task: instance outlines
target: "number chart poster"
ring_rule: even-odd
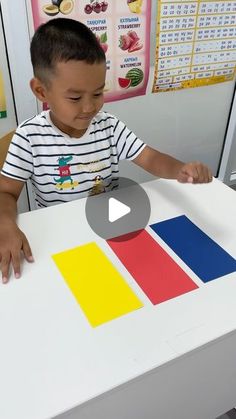
[[[3,118],[7,117],[6,106],[6,100],[5,96],[4,87],[3,78],[1,70],[0,71],[0,119]]]
[[[156,60],[154,77],[153,92],[174,90],[191,87],[196,87],[228,81],[234,79],[236,59],[236,0],[232,1],[204,1],[200,0],[196,1],[186,0],[158,0],[157,27]]]
[[[66,17],[78,20],[87,25],[96,35],[100,43],[106,54],[107,72],[105,91],[105,102],[118,100],[146,94],[149,72],[150,46],[150,32],[151,0],[109,0],[105,1],[87,0],[50,0],[31,0],[31,6],[34,30],[41,24],[47,22],[49,19],[57,17]]]

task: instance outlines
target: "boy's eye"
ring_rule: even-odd
[[[82,98],[80,97],[70,97],[69,100],[76,101],[80,100]]]
[[[96,97],[98,97],[102,95],[103,94],[103,90],[102,92],[96,93],[93,95]]]

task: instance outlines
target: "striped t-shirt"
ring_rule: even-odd
[[[49,111],[43,111],[42,113],[22,123],[17,129],[11,143],[5,163],[2,170],[2,174],[8,177],[22,181],[31,180],[38,208],[66,202],[113,189],[117,183],[119,172],[118,164],[120,160],[126,159],[131,160],[137,157],[146,145],[117,118],[105,112],[99,112],[92,121],[85,134],[79,138],[73,138],[59,130],[51,121]]]

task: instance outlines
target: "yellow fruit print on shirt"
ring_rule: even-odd
[[[94,180],[94,184],[92,188],[89,193],[89,196],[97,195],[101,193],[105,192],[105,188],[103,180],[101,176],[99,175],[97,176],[96,176]]]

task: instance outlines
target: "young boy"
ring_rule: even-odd
[[[119,175],[118,162],[123,159],[128,159],[158,177],[177,179],[181,182],[203,183],[212,181],[211,171],[198,161],[185,164],[146,145],[117,118],[101,110],[104,102],[103,91],[105,85],[106,67],[105,55],[94,34],[82,23],[69,19],[60,18],[51,20],[37,29],[31,44],[31,58],[35,77],[30,82],[31,89],[39,100],[47,103],[50,109],[22,123],[17,129],[12,141],[0,178],[0,254],[2,278],[3,284],[8,281],[10,264],[12,264],[16,279],[20,277],[20,265],[21,251],[28,262],[33,261],[31,250],[27,239],[16,223],[16,203],[25,182],[30,179],[32,183],[38,208],[77,199],[92,194],[94,190],[106,191],[111,190]],[[99,188],[94,188],[99,182]]]

